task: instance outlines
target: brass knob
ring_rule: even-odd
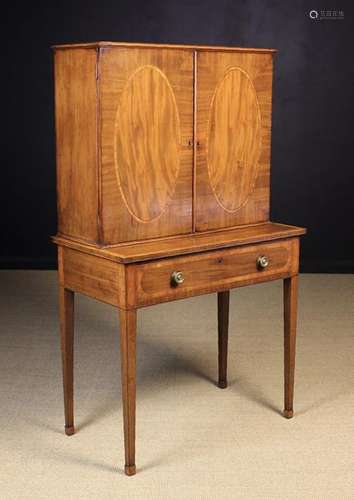
[[[171,275],[171,284],[175,286],[179,286],[178,285],[183,283],[184,282],[184,278],[183,273],[178,271],[174,271]]]
[[[257,265],[258,269],[262,270],[263,269],[267,268],[269,264],[269,260],[266,256],[262,255],[257,258]]]

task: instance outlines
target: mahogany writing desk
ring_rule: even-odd
[[[299,237],[306,232],[303,228],[269,222],[270,182],[270,147],[273,50],[198,46],[181,46],[100,42],[98,43],[55,46],[55,82],[58,204],[58,233],[54,240],[58,247],[60,298],[60,316],[66,435],[74,434],[73,401],[73,325],[74,292],[79,292],[119,308],[126,475],[135,475],[136,338],[136,317],[138,308],[206,293],[218,292],[218,336],[219,388],[227,387],[227,355],[229,290],[236,287],[279,279],[284,279],[284,322],[285,390],[284,417],[293,417],[293,397],[296,329],[297,280],[299,264]]]

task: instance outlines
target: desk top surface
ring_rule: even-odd
[[[269,222],[247,226],[242,226],[205,233],[196,233],[142,241],[132,243],[130,242],[112,246],[100,247],[78,242],[59,235],[53,238],[55,243],[114,261],[126,264],[136,262],[141,262],[182,255],[233,247],[298,236],[305,234],[306,230],[299,227]]]

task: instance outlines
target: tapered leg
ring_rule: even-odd
[[[63,379],[64,399],[65,421],[65,433],[68,435],[72,435],[75,431],[74,427],[73,404],[73,352],[74,330],[74,293],[60,285],[59,290],[59,302],[60,324],[61,343],[62,363]]]
[[[296,335],[297,309],[298,281],[298,277],[297,275],[284,280],[284,413],[284,417],[289,418],[293,418],[294,375],[295,367]]]
[[[136,310],[120,310],[120,333],[121,355],[121,369],[122,389],[123,407],[124,429],[125,461],[125,473],[128,475],[134,475],[136,472],[135,457],[135,430],[136,408],[136,327],[137,315]]]
[[[229,311],[229,298],[230,294],[230,291],[220,292],[218,294],[218,373],[218,388],[227,388],[227,364],[228,342]]]

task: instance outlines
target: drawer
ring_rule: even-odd
[[[299,243],[298,237],[269,243],[264,243],[195,254],[188,256],[169,258],[147,263],[133,265],[133,278],[130,282],[128,294],[131,305],[142,306],[220,290],[226,290],[234,287],[286,277],[298,273]],[[262,262],[258,262],[261,257],[265,257]]]

